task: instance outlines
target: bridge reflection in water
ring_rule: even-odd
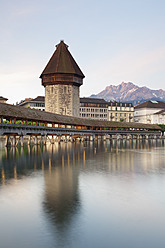
[[[31,146],[26,145],[23,147],[6,147],[0,148],[0,171],[1,179],[8,180],[13,178],[18,179],[27,174],[27,176],[34,171],[42,170],[45,175],[50,175],[53,173],[59,173],[57,167],[63,174],[67,169],[67,174],[72,178],[71,174],[69,174],[72,167],[75,170],[74,175],[77,175],[77,170],[85,168],[86,164],[86,160],[92,159],[93,160],[97,160],[97,155],[99,158],[99,154],[103,154],[108,153],[112,160],[110,165],[123,164],[126,170],[131,168],[131,164],[125,155],[126,153],[123,151],[134,149],[145,149],[145,151],[149,151],[150,149],[155,147],[164,146],[164,139],[138,140],[137,139],[133,140],[119,140],[113,139],[115,140],[102,141],[104,140],[98,140],[95,142],[73,143],[49,144],[42,146],[35,145]],[[117,163],[113,160],[118,158],[112,155],[117,154],[120,152],[121,153],[118,159],[121,159],[121,163],[119,162]],[[133,153],[130,153],[130,156],[133,156]],[[152,164],[151,160],[148,164]],[[109,168],[110,171],[112,169],[111,166]]]
[[[44,196],[42,200],[42,207],[46,217],[50,222],[57,236],[58,242],[64,237],[68,235],[69,230],[76,232],[74,229],[75,220],[82,210],[82,187],[80,179],[86,172],[89,176],[95,174],[105,172],[110,175],[125,173],[130,175],[134,173],[138,170],[139,173],[150,173],[154,168],[160,172],[165,169],[165,166],[163,157],[159,157],[159,166],[155,168],[156,164],[155,158],[151,151],[156,148],[164,146],[164,140],[119,140],[89,142],[73,144],[72,143],[52,144],[44,146],[31,146],[3,148],[0,154],[0,180],[1,184],[7,185],[13,181],[11,180],[24,180],[25,177],[33,176],[40,172],[44,179]],[[139,152],[136,155],[136,151],[140,151],[143,153],[143,164],[138,164]]]

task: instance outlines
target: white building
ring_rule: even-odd
[[[34,98],[26,98],[26,99],[21,101],[21,102],[17,105],[22,106],[27,108],[36,109],[43,111],[45,110],[45,97],[43,96],[37,96],[37,97],[33,99]]]
[[[104,99],[94,98],[87,98],[83,97],[85,98],[80,98],[80,117],[83,118],[99,120],[102,120],[107,121],[108,103]]]
[[[147,101],[135,107],[135,111],[134,116],[135,122],[153,124],[165,124],[165,102],[158,101],[154,101],[150,100],[151,101]]]

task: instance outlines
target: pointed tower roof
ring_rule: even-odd
[[[56,44],[56,49],[45,68],[40,77],[41,79],[44,75],[53,74],[73,74],[83,79],[85,77],[74,59],[68,49],[68,45],[65,44],[64,41],[61,41],[57,46]]]

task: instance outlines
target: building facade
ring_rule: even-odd
[[[45,111],[45,97],[43,96],[37,96],[37,97],[33,99],[34,98],[27,98],[24,100],[23,100],[19,103],[17,104],[20,106],[27,107],[25,108],[37,109],[43,111]]]
[[[83,97],[85,98],[80,98],[80,117],[82,118],[86,118],[98,120],[103,120],[107,121],[108,103],[103,99],[91,98],[87,98]]]
[[[123,122],[121,121],[128,122],[134,122],[134,108],[132,104],[132,103],[117,102],[113,101],[115,102],[109,102],[108,105],[108,121],[118,121]]]
[[[83,78],[85,77],[77,64],[68,49],[68,47],[62,40],[56,47],[56,49],[54,53],[45,68],[40,77],[42,81],[42,84],[45,88],[45,111],[46,111],[62,115],[66,115],[79,117],[79,110],[80,106],[79,97],[79,89],[83,82]]]
[[[134,113],[135,122],[150,124],[165,124],[165,102],[157,101],[152,101],[150,100],[136,106],[135,109],[135,115]]]

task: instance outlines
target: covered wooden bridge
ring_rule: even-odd
[[[107,135],[111,136],[114,135],[130,135],[134,136],[145,135],[149,136],[158,135],[158,136],[162,135],[162,131],[160,127],[156,125],[136,123],[116,122],[95,120],[89,119],[85,119],[67,116],[49,113],[49,112],[40,111],[3,103],[0,103],[0,135],[6,135],[6,144],[7,144],[12,135],[12,144],[15,145],[16,143],[16,137],[18,136],[21,141],[21,144],[23,144],[23,138],[25,135],[29,135],[29,139],[30,141],[32,136],[35,137],[36,143],[38,135],[45,138],[49,136],[61,138],[63,136],[72,138],[75,137],[80,137],[89,136],[95,137]]]

